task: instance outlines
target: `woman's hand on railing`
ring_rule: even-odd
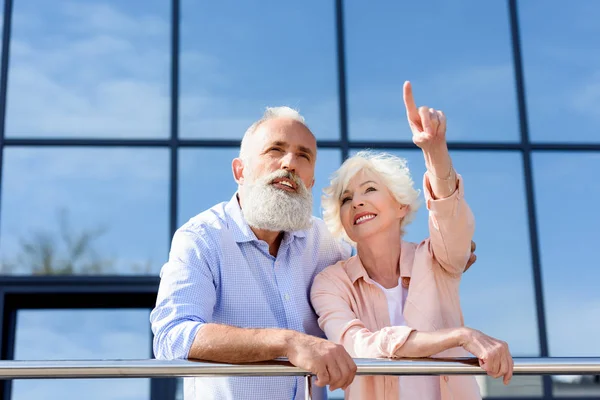
[[[510,353],[508,345],[506,342],[496,339],[477,330],[466,327],[461,329],[461,346],[479,359],[479,364],[488,374],[494,378],[503,377],[503,381],[506,386],[509,383],[513,374],[514,362]]]

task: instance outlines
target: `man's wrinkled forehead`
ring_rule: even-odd
[[[290,146],[309,153],[314,157],[316,157],[317,148],[316,143],[316,139],[312,132],[301,122],[288,118],[278,118],[265,121],[259,125],[251,139],[258,148],[260,150],[274,144]]]

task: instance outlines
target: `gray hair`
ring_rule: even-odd
[[[248,158],[248,148],[250,140],[249,139],[261,124],[267,120],[279,118],[289,118],[301,123],[308,128],[304,117],[296,110],[286,106],[280,106],[278,107],[267,107],[261,119],[253,123],[246,131],[242,139],[240,148],[239,157],[242,161],[246,161]]]
[[[364,170],[368,170],[375,173],[382,178],[384,184],[390,191],[398,203],[409,206],[408,212],[401,222],[402,233],[405,226],[412,222],[420,205],[420,190],[415,189],[406,160],[388,153],[363,150],[346,160],[338,170],[333,174],[328,187],[324,189],[324,195],[322,196],[323,218],[330,232],[337,238],[341,238],[353,245],[356,244],[347,236],[340,219],[340,212],[341,204],[340,197],[351,179],[358,173]]]

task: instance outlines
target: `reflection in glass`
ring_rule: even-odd
[[[238,2],[235,7],[223,2],[182,2],[181,41],[181,85],[180,122],[181,136],[188,138],[239,139],[248,126],[261,115],[266,106],[285,105],[296,108],[307,118],[308,124],[319,139],[339,138],[339,110],[337,92],[338,85],[336,60],[334,2],[313,0],[292,3],[269,0],[258,3]]]
[[[179,187],[179,209],[178,224],[181,225],[194,216],[221,202],[228,202],[237,190],[237,185],[234,180],[231,168],[231,161],[240,154],[238,148],[213,148],[209,149],[181,149],[179,155],[180,182]],[[330,174],[340,165],[341,155],[340,151],[336,149],[319,149],[315,173],[315,184],[312,191],[313,195],[313,215],[321,217],[320,199],[323,188],[329,184]]]
[[[600,279],[600,271],[597,267],[597,243],[600,236],[600,212],[595,205],[600,194],[598,175],[600,168],[600,154],[596,153],[535,153],[533,159],[536,207],[538,218],[543,283],[550,355],[558,357],[592,356],[600,354],[600,319],[600,295],[597,284]],[[579,377],[570,376],[553,378],[554,394],[562,396],[600,396],[599,378],[593,376]]]
[[[238,156],[239,148],[210,148],[196,149],[184,148],[179,150],[179,190],[178,225],[181,225],[191,218],[219,203],[229,201],[237,189],[237,185],[234,179],[232,171],[232,160]]]
[[[600,142],[597,128],[600,123],[600,75],[597,67],[600,63],[600,54],[597,50],[600,45],[600,26],[597,21],[600,10],[600,2],[593,0],[582,0],[568,3],[561,1],[554,0],[544,2],[544,7],[538,7],[532,2],[518,2],[519,16],[530,135],[533,141],[546,142]]]
[[[313,211],[313,215],[322,218],[321,198],[323,194],[323,189],[329,185],[330,179],[333,173],[341,164],[341,151],[336,149],[320,149],[318,152],[318,158],[315,173],[315,184],[312,191],[314,204]]]
[[[15,344],[15,360],[22,360],[145,359],[149,358],[151,346],[151,335],[148,326],[149,310],[141,309],[117,310],[21,310],[17,312],[17,318]],[[83,398],[91,400],[129,400],[150,399],[150,379],[75,379],[71,380],[57,379],[55,380],[14,380],[13,386],[12,400],[44,399],[77,400]]]
[[[168,149],[88,148],[25,148],[9,147],[4,150],[3,186],[0,233],[2,237],[0,252],[1,272],[7,274],[87,274],[149,274],[156,273],[166,256],[168,241]]]
[[[66,0],[47,1],[43,0],[14,1],[8,86],[6,133],[8,137],[80,137],[91,138],[122,137],[166,138],[169,132],[170,10],[169,2],[157,0],[137,0],[124,2],[116,0],[75,2]]]
[[[412,81],[416,103],[443,110],[448,116],[449,141],[490,141],[513,142],[518,140],[517,110],[509,23],[506,2],[485,2],[474,0],[451,2],[436,0],[428,2],[425,8],[421,3],[387,0],[373,4],[365,2],[344,2],[350,137],[354,140],[393,140],[410,141],[410,132],[407,126],[401,87],[406,80]]]
[[[504,385],[501,378],[495,379],[488,376],[481,375],[476,377],[476,379],[480,387],[480,392],[483,398],[493,399],[498,397],[505,398],[515,397],[524,398],[534,398],[543,396],[542,381],[542,376],[514,375],[509,385]]]
[[[183,378],[177,378],[176,381],[176,385],[175,400],[184,400],[183,395]]]

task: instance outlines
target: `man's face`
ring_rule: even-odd
[[[234,161],[234,172],[240,187],[240,198],[245,219],[251,227],[271,231],[294,231],[306,229],[312,224],[312,196],[310,191],[314,183],[314,173],[316,153],[316,142],[314,136],[302,123],[286,118],[265,121],[253,134],[243,161],[238,159]]]
[[[244,168],[244,176],[251,175],[254,179],[258,179],[277,170],[286,170],[298,176],[302,181],[307,189],[311,189],[314,183],[314,175],[316,159],[316,140],[310,131],[301,123],[289,118],[278,118],[263,122],[257,129],[252,137],[248,160],[244,160],[247,164]],[[293,189],[285,186],[279,185],[282,190]]]

